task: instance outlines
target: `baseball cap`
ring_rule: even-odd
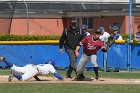
[[[112,25],[111,30],[116,31],[120,30],[119,29],[119,27],[117,26],[113,26]]]
[[[88,26],[87,28],[87,25],[83,24],[81,27],[82,30],[87,30]]]
[[[96,30],[99,32],[103,32],[104,31],[104,27],[100,27]]]
[[[76,23],[76,18],[74,17],[70,19],[71,24],[72,23]]]
[[[52,64],[50,65],[55,66],[55,64],[54,60],[50,59],[49,59],[45,61],[45,64]]]

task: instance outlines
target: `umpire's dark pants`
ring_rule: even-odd
[[[69,68],[67,72],[67,77],[71,77],[71,74],[73,70],[76,72],[77,64],[76,66],[76,61],[77,57],[75,55],[75,50],[67,49],[66,48],[66,52],[69,58],[70,64]],[[76,73],[76,75],[77,75],[77,74]]]

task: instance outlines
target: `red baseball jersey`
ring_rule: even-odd
[[[96,54],[96,52],[104,46],[103,42],[99,39],[95,41],[93,40],[93,36],[95,35],[90,35],[88,36],[87,36],[83,39],[82,40],[80,43],[80,45],[84,46],[83,47],[84,53],[88,55]]]

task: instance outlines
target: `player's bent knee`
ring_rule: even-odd
[[[76,71],[79,75],[80,74],[82,73],[82,70],[77,68]]]

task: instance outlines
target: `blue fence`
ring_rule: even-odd
[[[30,63],[35,64],[45,63],[45,60],[49,59],[53,59],[56,63],[56,67],[67,67],[69,66],[69,62],[68,57],[64,49],[63,50],[63,54],[59,53],[59,48],[58,44],[1,44],[0,47],[0,55],[5,56],[7,60],[8,60],[14,63],[15,65],[19,66],[23,66]],[[126,69],[127,69],[128,65],[127,50],[127,44],[117,44],[119,43],[115,44],[111,47],[108,49],[107,56],[108,54],[107,61],[107,67],[115,68]],[[130,64],[132,68],[140,68],[140,45],[138,44],[132,44],[132,64]],[[98,51],[97,56],[98,54],[98,58],[97,60],[99,67],[103,68],[103,53],[102,51]],[[86,66],[87,67],[92,67],[91,62],[89,61]],[[82,48],[80,51],[80,55],[78,58],[77,62],[79,61],[80,57],[82,54]],[[3,63],[0,63],[0,66],[7,66]]]

